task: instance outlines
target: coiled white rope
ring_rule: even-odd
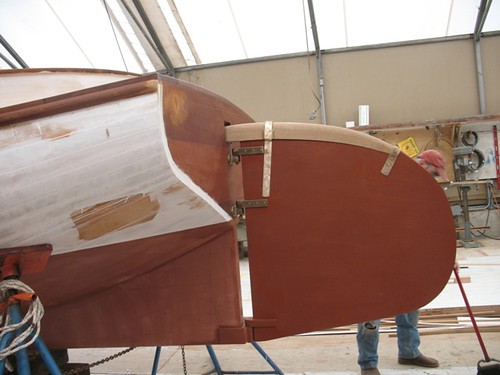
[[[4,320],[4,326],[0,328],[0,341],[8,334],[21,328],[24,330],[15,337],[7,347],[0,351],[0,360],[4,359],[8,356],[31,345],[38,338],[41,328],[41,320],[44,313],[44,309],[40,299],[35,296],[30,302],[29,309],[20,323],[12,323],[11,318],[8,313],[5,313],[1,320]],[[35,293],[31,288],[19,280],[15,279],[8,279],[0,282],[0,295],[3,302],[9,299],[11,290],[21,291],[27,293]]]

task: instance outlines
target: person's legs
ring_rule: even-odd
[[[358,324],[358,330],[356,338],[357,340],[359,356],[358,357],[358,363],[362,370],[363,369],[376,368],[378,364],[378,355],[377,351],[379,340],[379,334],[380,320],[373,321],[370,321]]]
[[[428,357],[422,354],[418,348],[420,345],[420,336],[418,332],[418,323],[419,311],[412,311],[408,313],[396,316],[396,322],[398,334],[398,346],[399,354],[398,363],[402,365],[406,365],[428,367],[438,367],[439,363],[436,359]]]
[[[420,338],[417,326],[419,318],[419,312],[418,310],[395,316],[395,319],[397,327],[397,335],[399,358],[415,358],[421,355],[419,350],[420,342]]]

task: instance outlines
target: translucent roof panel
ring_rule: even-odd
[[[500,1],[496,0],[494,1],[492,0],[490,8],[489,7],[488,17],[487,17],[483,27],[483,32],[488,32],[500,30]]]
[[[209,63],[301,52],[307,50],[304,20],[305,14],[303,0],[213,0],[209,1],[199,0],[191,1],[176,1],[177,8],[203,63]]]
[[[0,0],[0,34],[30,68],[63,67],[110,69],[141,73],[168,68],[168,62],[175,68],[193,65],[216,63],[314,51],[315,47],[307,0],[142,0],[139,7],[131,0]],[[323,50],[469,34],[473,34],[481,0],[313,0],[314,11],[320,46]],[[492,0],[483,28],[484,32],[500,30],[500,0]],[[20,64],[4,45],[0,45],[0,68],[7,69]],[[148,27],[148,22],[154,30],[159,30],[156,41]],[[162,50],[168,51],[167,57],[159,55]]]
[[[195,45],[204,63],[216,62],[302,52],[314,49],[308,5],[307,0],[244,0],[178,1],[176,3],[183,21],[189,29]],[[347,48],[359,46],[470,34],[474,32],[480,0],[314,0],[313,5],[321,49]],[[499,1],[492,2],[489,15],[482,31],[500,30]],[[192,12],[193,4],[200,12]]]
[[[463,34],[469,34],[473,32],[477,15],[478,2],[467,0],[421,0],[417,1],[403,0],[379,0],[375,1],[365,0],[330,1],[322,0],[315,3],[316,13],[322,17],[317,21],[322,48],[340,48],[432,38]],[[333,10],[339,14],[333,18],[331,9],[336,2],[337,7]],[[337,38],[342,28],[344,39]],[[337,24],[332,25],[333,19]]]
[[[34,0],[1,0],[0,5],[0,33],[3,37],[28,65],[33,68],[46,67],[71,67],[128,70],[121,53],[130,55],[129,49],[121,47],[112,28],[105,8],[102,1],[90,0],[83,1],[53,0],[48,1]],[[130,71],[138,71],[138,66],[130,66]],[[128,57],[131,64],[133,60]]]

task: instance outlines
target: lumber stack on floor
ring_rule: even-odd
[[[466,307],[451,307],[449,308],[433,308],[420,310],[419,331],[421,335],[441,334],[474,332],[472,324]],[[473,306],[472,309],[474,316],[481,332],[500,332],[500,305],[489,305],[487,306]],[[331,329],[313,332],[304,335],[324,335],[347,334],[355,334],[357,331],[357,324],[346,326]],[[389,336],[396,335],[396,326],[394,317],[381,319],[380,333],[389,333]]]
[[[444,308],[424,309],[420,311],[419,331],[420,335],[441,334],[472,332],[474,331],[471,320],[466,307],[453,307],[451,308]],[[500,305],[488,305],[486,306],[471,306],[478,327],[481,332],[500,332]],[[395,328],[394,320],[393,327]]]

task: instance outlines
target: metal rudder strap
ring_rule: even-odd
[[[272,150],[273,128],[273,121],[266,121],[264,125],[264,131],[263,135],[264,143],[264,153],[263,174],[262,197],[270,197],[271,169]]]
[[[398,147],[394,146],[385,163],[381,171],[382,175],[388,176],[390,173],[399,155],[401,150]]]

